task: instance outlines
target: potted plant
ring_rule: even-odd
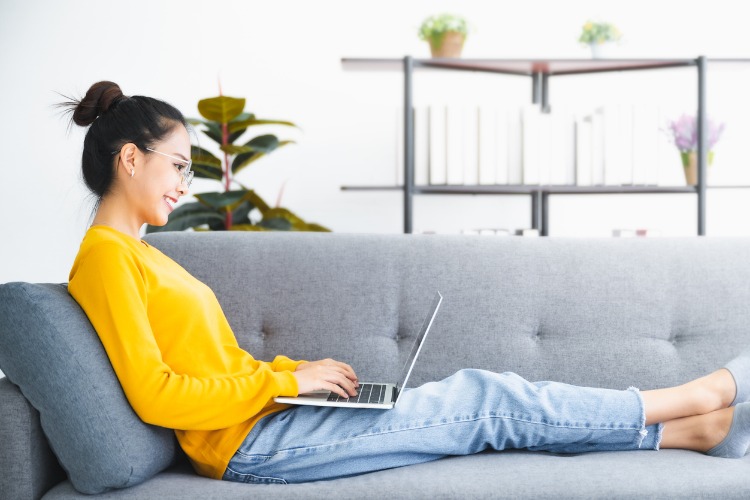
[[[219,96],[198,101],[198,109],[203,119],[188,119],[189,124],[195,126],[218,145],[223,154],[221,160],[208,150],[195,145],[190,148],[195,177],[217,180],[223,188],[219,191],[194,194],[197,201],[180,205],[170,214],[167,224],[163,226],[147,226],[146,232],[177,231],[192,228],[198,230],[280,230],[329,231],[323,226],[307,223],[285,208],[269,206],[258,194],[238,181],[237,174],[256,161],[277,149],[293,142],[289,140],[280,141],[274,134],[258,135],[244,142],[239,141],[251,127],[261,125],[277,125],[295,127],[290,121],[259,119],[253,114],[244,111],[246,99],[219,95]]]
[[[668,127],[670,138],[677,148],[680,153],[686,179],[688,185],[697,185],[697,148],[698,144],[697,123],[696,116],[684,114],[677,119],[669,122]],[[707,118],[707,166],[711,166],[713,162],[714,154],[713,148],[720,138],[725,128],[725,123],[716,123],[711,118]]]
[[[593,59],[602,58],[604,54],[603,48],[608,44],[614,42],[619,41],[622,35],[616,26],[610,23],[604,22],[594,22],[589,20],[583,26],[578,41],[590,47]]]
[[[420,39],[429,43],[432,57],[460,57],[465,40],[468,35],[469,31],[468,23],[463,17],[450,14],[441,14],[428,17],[424,20],[419,29],[418,34]]]

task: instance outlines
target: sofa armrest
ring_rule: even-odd
[[[6,378],[0,378],[0,443],[4,443],[0,452],[0,498],[24,500],[38,500],[54,485],[65,479],[66,475],[53,454],[42,431],[38,412],[31,405],[16,386]]]

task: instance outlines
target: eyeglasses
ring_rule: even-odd
[[[186,160],[149,148],[144,148],[148,151],[162,155],[178,162],[179,163],[174,165],[178,172],[181,176],[183,181],[187,187],[190,187],[194,176],[194,171],[191,170],[192,160]]]

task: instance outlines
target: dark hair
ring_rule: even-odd
[[[115,167],[113,162],[122,147],[128,143],[133,143],[143,151],[161,141],[179,124],[187,127],[185,119],[181,112],[171,105],[161,100],[143,96],[124,96],[118,84],[108,81],[101,81],[92,85],[82,99],[71,99],[58,105],[72,112],[72,122],[80,126],[89,126],[84,141],[82,157],[82,172],[85,183],[97,199],[97,205],[110,190],[114,179]]]

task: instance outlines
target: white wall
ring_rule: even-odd
[[[0,206],[3,216],[0,238],[0,281],[64,281],[88,221],[90,204],[78,173],[83,129],[66,130],[66,121],[53,106],[63,94],[81,96],[93,82],[106,78],[118,82],[126,94],[143,94],[168,100],[189,116],[197,116],[196,100],[217,94],[217,77],[222,78],[224,94],[248,98],[248,109],[263,117],[287,119],[298,123],[303,131],[286,135],[299,143],[275,153],[241,174],[241,181],[254,187],[271,203],[286,181],[283,204],[307,220],[319,222],[338,232],[401,232],[401,195],[392,192],[362,193],[340,192],[340,185],[395,183],[395,111],[401,96],[401,77],[395,73],[343,72],[340,57],[427,57],[427,46],[416,38],[416,29],[425,16],[444,11],[460,12],[478,29],[465,46],[465,57],[529,58],[574,58],[590,56],[576,41],[582,22],[591,17],[615,22],[627,36],[614,57],[750,57],[749,35],[739,0],[671,1],[536,0],[532,1],[434,0],[359,2],[349,0],[203,1],[131,0],[127,2],[0,0],[0,152]],[[695,232],[695,200],[694,196],[567,197],[552,200],[552,235],[608,235],[612,225],[660,227],[665,234],[689,235]],[[658,73],[621,74],[553,82],[551,103],[600,104],[602,99],[653,100],[695,110],[695,69]],[[709,106],[731,122],[717,154],[712,182],[750,184],[750,168],[743,144],[748,104],[745,89],[750,81],[750,71],[743,69],[709,74]],[[525,197],[420,197],[416,202],[416,229],[458,231],[466,219],[477,225],[512,228],[529,226],[529,201]],[[416,102],[432,102],[466,88],[466,99],[527,100],[531,97],[527,80],[485,75],[418,75]],[[747,191],[724,191],[709,194],[709,235],[750,234],[742,213],[748,210]],[[195,181],[194,191],[215,189],[210,181]]]

